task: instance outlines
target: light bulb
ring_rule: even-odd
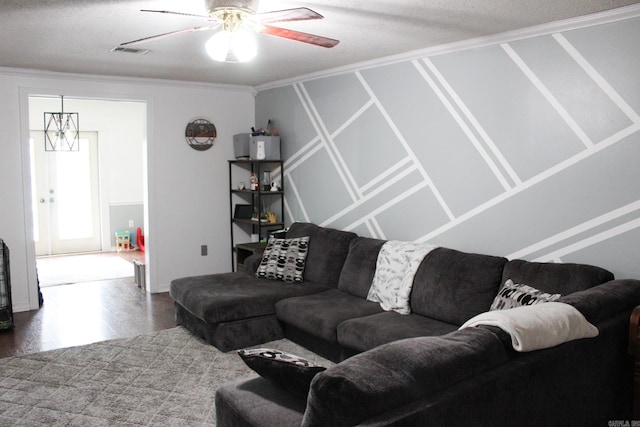
[[[232,63],[249,61],[255,57],[257,53],[257,49],[254,41],[252,35],[241,29],[233,31],[221,30],[208,40],[205,47],[210,57],[216,61]]]

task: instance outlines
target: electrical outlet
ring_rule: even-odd
[[[207,245],[201,245],[201,256],[207,256],[208,254],[208,249]]]
[[[134,220],[129,220],[129,228],[133,228],[134,226]]]

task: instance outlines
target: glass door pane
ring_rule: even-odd
[[[91,186],[92,180],[90,154],[88,147],[88,140],[80,140],[80,146],[86,149],[75,152],[56,152],[52,159],[55,163],[55,182],[56,194],[52,194],[55,200],[56,212],[56,225],[58,229],[58,238],[62,240],[92,238],[94,231],[92,222],[93,214],[92,191]]]

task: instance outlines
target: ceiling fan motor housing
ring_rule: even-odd
[[[205,0],[206,7],[209,14],[214,14],[215,12],[228,11],[232,10],[245,12],[249,14],[255,14],[258,8],[259,0]]]

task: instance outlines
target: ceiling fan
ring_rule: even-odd
[[[338,44],[339,40],[270,25],[271,23],[323,19],[322,15],[308,8],[304,7],[261,13],[257,13],[259,0],[205,0],[205,5],[209,15],[202,15],[162,10],[152,10],[144,9],[140,11],[196,17],[206,19],[210,24],[155,35],[122,43],[119,46],[125,46],[179,34],[210,30],[221,28],[205,45],[208,53],[213,59],[224,62],[243,62],[252,59],[257,53],[254,41],[248,31],[259,33],[328,48],[333,47]]]

